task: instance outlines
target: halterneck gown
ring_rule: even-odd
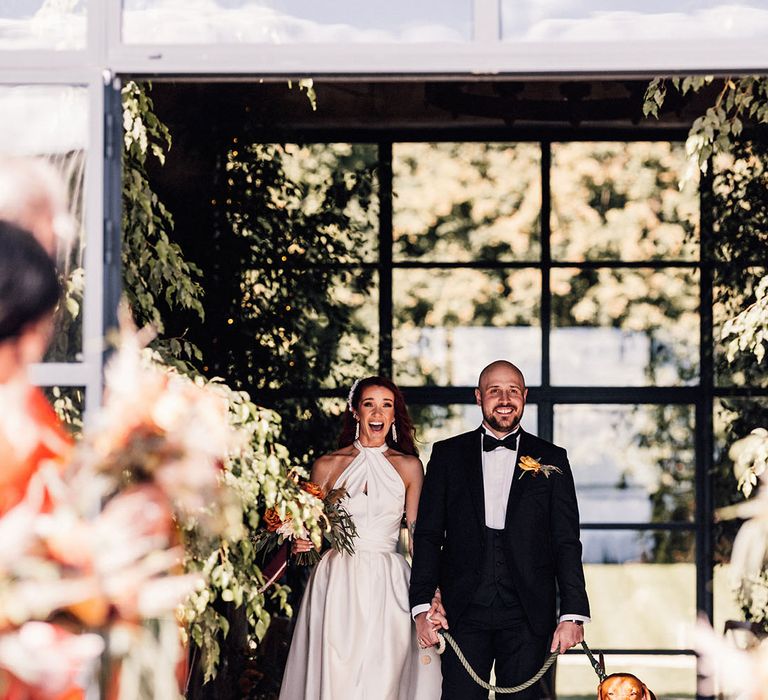
[[[404,507],[405,485],[390,461],[384,455],[387,445],[377,448],[364,447],[356,440],[357,455],[337,479],[335,487],[345,486],[350,496],[342,502],[354,520],[358,534],[354,541],[354,556],[329,550],[316,566],[309,580],[299,612],[281,689],[280,700],[439,700],[441,691],[440,661],[434,650],[419,650],[410,611],[408,594],[410,570],[407,561],[396,550]]]

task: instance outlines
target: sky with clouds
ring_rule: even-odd
[[[124,0],[124,39],[129,43],[322,43],[423,42],[427,41],[460,42],[472,40],[473,0],[365,0],[158,0]],[[513,41],[580,41],[707,38],[748,38],[765,36],[768,29],[768,0],[729,2],[714,0],[580,0],[500,0],[503,38]],[[82,48],[85,40],[87,0],[4,0],[0,5],[0,48]]]

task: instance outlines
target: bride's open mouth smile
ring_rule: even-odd
[[[381,432],[382,431],[384,427],[384,423],[382,422],[369,422],[368,425],[371,431],[375,433],[377,432]]]

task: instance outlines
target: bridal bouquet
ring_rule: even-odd
[[[295,539],[304,539],[311,540],[315,546],[308,551],[296,554],[297,564],[313,566],[321,557],[319,550],[323,539],[337,552],[354,553],[353,539],[358,535],[352,518],[341,503],[348,494],[344,486],[325,492],[316,484],[310,481],[300,481],[296,475],[294,479],[299,497],[296,502],[268,508],[263,519],[265,527],[257,532],[253,538],[255,550],[267,554],[278,549],[284,544]],[[313,518],[321,523],[321,537],[311,537],[302,522]],[[300,515],[301,519],[292,517],[291,511]]]

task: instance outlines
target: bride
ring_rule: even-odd
[[[376,376],[357,381],[349,393],[339,449],[316,460],[310,478],[325,490],[342,486],[349,492],[343,504],[354,520],[358,534],[354,541],[354,556],[328,550],[312,572],[300,609],[282,683],[280,700],[433,700],[440,697],[441,678],[439,660],[433,649],[420,650],[408,606],[409,565],[396,551],[403,511],[412,533],[423,479],[423,468],[414,445],[411,422],[402,394],[392,381]],[[293,551],[307,551],[311,545],[307,540],[298,540]]]

